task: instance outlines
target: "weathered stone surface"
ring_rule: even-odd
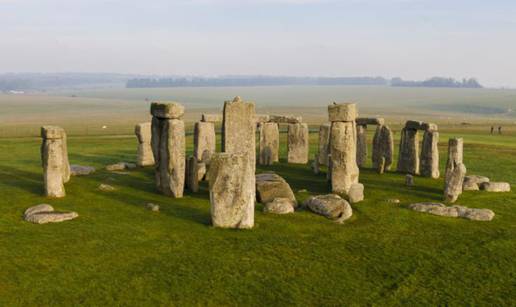
[[[98,187],[98,189],[102,191],[107,192],[115,191],[116,189],[116,188],[110,185],[106,184],[100,184]]]
[[[465,176],[463,184],[463,191],[474,191],[479,190],[479,187],[482,183],[490,181],[488,177],[475,175],[468,175],[470,176]]]
[[[197,165],[197,177],[198,177],[200,181],[204,180],[207,173],[207,170],[206,163],[202,162],[198,162]]]
[[[349,203],[338,195],[334,194],[330,194],[326,195],[322,195],[313,197],[310,197],[303,205],[313,212],[322,215],[339,223],[343,223],[345,220],[349,219],[352,215],[352,209]]]
[[[283,124],[292,124],[301,123],[302,121],[302,117],[290,115],[270,115],[269,117],[269,121],[274,123]]]
[[[484,182],[480,184],[480,189],[485,191],[492,192],[510,192],[511,190],[510,184],[506,182]]]
[[[224,105],[222,131],[222,151],[228,153],[245,153],[248,157],[247,161],[249,162],[254,173],[256,162],[256,142],[255,137],[256,125],[254,121],[255,113],[255,103],[242,101],[240,97],[235,97],[234,101],[226,101]]]
[[[438,148],[439,136],[439,132],[433,131],[425,131],[423,138],[422,145],[420,160],[420,172],[422,176],[436,179],[440,177],[439,166],[439,152]]]
[[[222,114],[202,114],[202,118],[201,121],[205,122],[209,122],[213,123],[222,122]]]
[[[456,201],[463,190],[463,181],[466,174],[466,166],[462,163],[463,159],[462,155],[463,149],[463,142],[462,138],[455,138],[449,140],[448,154],[448,158],[446,166],[445,180],[444,193],[444,200],[448,202],[452,203]]]
[[[348,122],[355,121],[358,114],[357,112],[356,103],[344,103],[340,104],[334,103],[328,106],[329,122]]]
[[[151,115],[160,119],[181,119],[184,114],[184,106],[178,103],[174,102],[153,102],[151,105]]]
[[[410,120],[405,123],[405,128],[411,130],[425,130],[424,127],[424,122],[420,121]]]
[[[259,127],[259,165],[271,165],[275,162],[279,162],[279,128],[277,123],[261,123]]]
[[[41,134],[43,138],[41,148],[41,156],[43,169],[44,185],[45,194],[47,197],[58,198],[66,196],[64,185],[68,171],[68,178],[70,173],[69,171],[68,158],[65,158],[66,150],[65,145],[66,139],[64,131],[62,128],[54,126],[45,126],[41,128]]]
[[[63,175],[63,182],[66,183],[70,180],[71,174],[70,164],[69,162],[67,144],[67,137],[66,133],[64,133],[63,142],[63,167],[62,171]]]
[[[332,192],[335,193],[347,195],[352,184],[358,183],[359,173],[359,169],[356,162],[356,133],[354,121],[349,122],[332,122],[330,141],[330,161],[329,172]]]
[[[160,177],[159,181],[160,185],[160,190],[163,194],[177,198],[183,197],[185,178],[185,129],[183,120],[172,119],[170,120],[162,120],[161,132],[160,137],[159,156],[157,168]]]
[[[303,164],[308,163],[309,145],[309,136],[308,125],[299,123],[297,124],[288,124],[288,135],[287,140],[288,144],[288,158],[287,156],[288,163]]]
[[[423,123],[422,127],[423,129],[424,130],[430,132],[437,131],[438,129],[438,128],[437,124],[433,123]]]
[[[319,156],[320,155],[316,154],[315,155],[314,159],[311,164],[311,168],[314,174],[316,175],[320,173]]]
[[[186,185],[189,190],[193,192],[198,192],[199,190],[199,182],[201,179],[197,176],[199,176],[198,167],[198,162],[196,157],[192,156],[188,158],[186,166],[187,171],[186,178]]]
[[[151,139],[152,135],[151,130],[151,122],[147,123],[140,123],[135,126],[135,134],[137,138],[138,142],[137,157],[137,165],[141,167],[151,166],[155,163],[151,145]]]
[[[210,122],[196,122],[194,126],[194,157],[199,161],[209,161],[210,157],[216,150],[216,139],[215,128],[214,123]]]
[[[419,139],[417,130],[404,128],[401,131],[401,135],[399,151],[397,170],[399,172],[417,175],[419,172],[420,163],[419,156]]]
[[[213,226],[224,228],[252,228],[254,224],[254,208],[256,193],[254,169],[249,161],[249,155],[246,153],[215,153],[210,163],[209,178],[209,184],[212,222]]]
[[[268,203],[272,201],[277,198],[285,198],[290,200],[293,204],[293,206],[297,206],[297,202],[294,194],[291,188],[287,182],[280,176],[274,173],[264,173],[256,175],[256,184],[257,200],[262,203]]]
[[[364,200],[364,185],[360,183],[354,183],[356,184],[352,184],[348,193],[348,198],[350,203],[357,203]]]
[[[381,174],[391,169],[393,158],[393,151],[394,146],[393,135],[391,129],[387,126],[382,125],[377,127],[373,140],[372,151],[372,162],[373,168],[377,170],[377,172]]]
[[[56,222],[60,222],[73,219],[79,216],[76,212],[55,212],[53,207],[47,204],[42,204],[27,209],[24,213],[24,220],[30,222],[38,224],[52,223]]]
[[[274,200],[265,204],[263,208],[263,212],[265,213],[282,214],[286,214],[293,213],[294,211],[294,203],[288,198],[275,198]]]
[[[385,122],[383,118],[356,118],[356,124],[359,125],[365,126],[370,125],[380,125],[378,126],[384,125]]]
[[[269,122],[270,118],[271,117],[267,114],[256,114],[255,117],[255,121],[257,124],[262,123],[264,123]]]
[[[413,175],[409,174],[408,173],[405,177],[405,185],[408,186],[414,186],[414,179]]]
[[[149,210],[150,210],[154,212],[159,212],[160,208],[160,206],[156,204],[152,203],[148,203],[144,206]]]
[[[329,143],[330,139],[331,123],[325,123],[320,126],[319,131],[319,136],[318,157],[319,165],[324,165],[328,166],[329,162],[328,160],[329,158]]]
[[[88,166],[75,165],[71,165],[70,167],[72,176],[83,176],[88,175],[94,173],[96,169],[94,167]]]
[[[492,220],[495,215],[494,212],[488,209],[477,209],[469,208],[462,206],[452,206],[448,207],[443,204],[439,203],[423,202],[425,203],[416,203],[409,205],[409,208],[415,211],[429,213],[435,215],[451,217],[460,217],[471,220],[482,221],[488,221]]]
[[[108,165],[106,166],[106,170],[111,171],[121,171],[126,169],[126,166],[127,168],[126,162],[119,162],[114,164]]]
[[[357,133],[356,131],[357,139],[357,149],[356,153],[357,153],[356,159],[358,167],[364,167],[367,160],[367,135],[366,126],[362,125],[357,125],[356,127]]]

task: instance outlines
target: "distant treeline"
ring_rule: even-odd
[[[127,80],[126,88],[153,88],[176,87],[194,87],[213,86],[217,87],[244,86],[271,86],[294,85],[368,85],[387,86],[410,87],[439,87],[462,88],[482,88],[476,79],[465,79],[460,81],[450,78],[435,77],[424,81],[406,81],[399,78],[387,79],[380,77],[277,77],[258,76],[254,77],[215,77],[211,78],[203,77],[193,77],[189,78],[185,77],[165,78],[138,78]]]
[[[402,87],[435,87],[458,88],[480,88],[484,87],[474,78],[466,79],[461,80],[463,81],[458,81],[452,78],[434,77],[423,81],[407,81],[400,78],[393,78],[391,81],[391,86]]]
[[[196,77],[188,78],[184,77],[170,78],[141,78],[128,80],[127,85],[128,88],[150,88],[173,87],[191,87],[214,86],[226,87],[235,86],[270,86],[293,85],[388,85],[388,80],[381,77],[340,77],[336,78],[326,77],[284,77],[262,76],[252,76],[248,77],[216,77],[212,78],[202,77]]]

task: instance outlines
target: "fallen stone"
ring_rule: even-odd
[[[156,204],[152,203],[148,203],[144,206],[149,210],[150,210],[154,212],[158,212],[160,210],[160,206]]]
[[[116,189],[116,188],[110,185],[106,184],[100,184],[98,187],[99,190],[107,192],[115,191]]]
[[[263,210],[264,213],[285,214],[293,213],[295,205],[290,198],[276,198],[271,202],[269,202],[264,205]]]
[[[344,103],[338,104],[334,102],[334,103],[328,106],[329,122],[354,122],[356,119],[358,113],[357,112],[356,103]]]
[[[89,175],[95,172],[96,170],[94,167],[88,166],[75,165],[71,165],[70,168],[72,177],[73,176],[82,176]]]
[[[464,191],[476,191],[480,189],[480,184],[490,181],[488,177],[475,175],[469,175],[464,177],[463,188]]]
[[[294,194],[289,184],[280,176],[274,173],[262,173],[256,175],[256,186],[257,200],[262,203],[268,203],[272,201],[277,198],[284,198],[288,199],[292,202],[294,207],[298,205]]]
[[[364,185],[360,183],[356,183],[352,184],[348,193],[348,198],[350,203],[352,204],[357,203],[364,200]]]
[[[324,216],[338,223],[342,223],[348,219],[352,216],[352,209],[349,203],[336,194],[329,194],[325,195],[310,197],[303,205],[313,212]]]
[[[51,223],[60,222],[73,219],[79,216],[76,212],[55,212],[53,207],[47,204],[42,204],[27,209],[24,214],[24,220],[30,222],[34,223],[39,224]]]
[[[510,184],[506,182],[484,182],[480,184],[480,189],[489,192],[510,192],[511,190]]]
[[[415,211],[429,213],[435,215],[451,217],[460,217],[471,220],[482,221],[488,221],[492,220],[495,215],[494,212],[488,209],[479,209],[469,208],[462,206],[458,206],[456,205],[449,207],[441,203],[422,202],[424,203],[416,203],[409,205],[409,208]]]
[[[269,123],[270,122],[281,124],[294,124],[301,123],[302,121],[302,117],[300,117],[289,115],[280,116],[278,115],[270,115],[269,119]]]
[[[111,171],[120,171],[124,170],[129,169],[128,166],[129,163],[123,162],[119,162],[114,164],[108,165],[106,166],[106,170]]]
[[[151,115],[158,118],[163,119],[181,119],[184,114],[184,106],[178,103],[174,102],[153,102],[151,105]]]

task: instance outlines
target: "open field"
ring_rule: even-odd
[[[0,222],[0,306],[66,305],[132,305],[143,306],[170,305],[243,305],[263,306],[292,304],[301,305],[473,305],[508,306],[516,304],[516,193],[464,192],[457,204],[478,208],[490,208],[497,214],[492,222],[479,222],[428,215],[407,210],[406,205],[418,201],[441,201],[443,181],[416,177],[416,187],[405,187],[403,174],[391,173],[379,175],[367,169],[361,171],[360,181],[365,184],[366,201],[353,205],[354,216],[342,226],[304,210],[288,216],[266,215],[261,212],[261,203],[256,206],[256,227],[249,231],[220,230],[210,227],[208,191],[205,181],[199,193],[188,193],[184,199],[173,199],[157,194],[154,187],[152,168],[138,169],[126,175],[114,174],[101,169],[105,164],[135,160],[136,142],[134,136],[88,136],[69,138],[70,163],[96,166],[99,170],[93,176],[73,178],[66,186],[67,198],[49,201],[42,196],[42,173],[39,156],[40,138],[4,138],[0,144],[0,189],[2,196]],[[489,136],[484,133],[441,129],[441,173],[444,169],[447,139],[459,133],[465,138],[464,158],[469,173],[489,176],[492,180],[516,183],[516,135]],[[314,176],[306,165],[287,165],[284,160],[277,165],[257,170],[273,170],[285,177],[295,192],[305,188],[309,192],[297,192],[296,196],[301,202],[309,196],[328,192],[324,174]],[[47,202],[59,209],[79,212],[79,219],[59,224],[35,225],[21,221],[21,216],[26,207]],[[104,182],[114,185],[119,190],[109,193],[97,191],[97,186]],[[162,212],[156,213],[143,208],[147,202],[159,203]],[[311,156],[316,151],[317,135],[311,133]],[[389,198],[401,199],[400,205],[386,202]],[[188,152],[193,148],[188,137]],[[281,157],[287,156],[283,145]]]
[[[0,137],[27,136],[38,136],[40,125],[47,124],[56,124],[64,127],[70,135],[100,135],[131,134],[135,123],[149,121],[149,100],[174,100],[185,104],[187,112],[184,120],[191,122],[198,120],[202,112],[221,112],[224,100],[228,100],[237,95],[256,102],[258,112],[272,114],[293,114],[303,116],[307,123],[316,124],[326,121],[327,115],[326,106],[333,101],[354,101],[358,103],[361,116],[384,116],[391,126],[401,125],[408,119],[430,120],[453,129],[463,123],[473,123],[473,127],[469,126],[468,130],[487,131],[490,125],[503,125],[506,132],[515,131],[516,121],[516,90],[403,88],[356,86],[284,86],[284,87],[196,88],[118,89],[81,90],[32,95],[0,95]]]

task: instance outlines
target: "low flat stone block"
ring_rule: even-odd
[[[347,122],[351,122],[356,120],[357,114],[357,108],[355,103],[343,103],[339,104],[335,103],[328,106],[328,113],[330,122],[340,122],[338,121]]]
[[[352,216],[352,209],[349,203],[345,200],[339,196],[335,194],[329,194],[325,195],[321,195],[309,198],[303,205],[313,212],[324,216],[338,223],[342,223],[348,219]]]
[[[480,189],[485,191],[492,192],[510,192],[511,190],[510,184],[506,182],[485,182],[480,184]]]
[[[181,119],[184,114],[184,106],[178,103],[174,102],[153,102],[151,105],[151,115],[158,118],[167,119]]]
[[[70,169],[72,177],[73,176],[83,176],[88,175],[94,173],[96,169],[94,167],[88,166],[74,165],[70,165]]]
[[[274,173],[263,173],[256,175],[256,187],[257,197],[258,201],[265,204],[271,202],[277,198],[284,198],[288,199],[297,207],[297,202],[294,194],[289,184],[280,176]]]
[[[274,200],[270,202],[265,204],[263,210],[264,213],[283,214],[287,214],[295,212],[294,211],[295,204],[290,199],[286,198],[275,198]]]

